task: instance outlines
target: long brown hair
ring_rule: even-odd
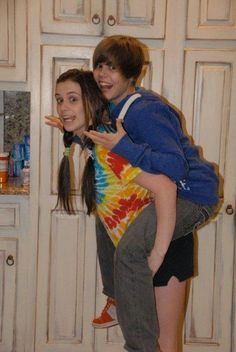
[[[72,81],[80,85],[85,115],[86,125],[87,130],[92,129],[96,130],[98,125],[103,124],[109,124],[108,119],[108,105],[107,101],[103,96],[96,83],[93,77],[93,73],[91,71],[87,71],[75,69],[70,69],[59,76],[56,82],[56,84],[67,81]],[[58,197],[56,207],[60,206],[70,214],[74,213],[71,190],[71,185],[70,164],[71,158],[68,157],[68,153],[65,152],[59,167],[58,178]],[[88,214],[92,213],[96,208],[96,196],[95,173],[94,164],[92,158],[89,157],[85,165],[82,178],[82,185],[81,189],[82,199],[86,205]],[[64,130],[63,140],[65,148],[70,148],[74,140],[73,132],[68,132]],[[89,138],[84,138],[80,140],[82,149],[88,148],[88,149],[92,150],[94,144]]]

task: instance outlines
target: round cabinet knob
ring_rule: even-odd
[[[234,214],[234,210],[231,204],[230,204],[229,205],[228,204],[226,208],[226,212],[229,216],[230,215]]]
[[[94,14],[92,18],[92,20],[93,24],[97,24],[96,25],[100,23],[101,20],[99,15],[98,14]]]
[[[107,20],[107,24],[110,26],[114,26],[116,24],[116,20],[114,16],[113,15],[109,15],[108,19]]]
[[[13,266],[14,264],[14,260],[13,255],[8,255],[7,259],[6,260],[7,265],[9,266]]]

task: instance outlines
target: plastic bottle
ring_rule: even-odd
[[[30,168],[23,168],[21,171],[22,185],[25,186],[29,186],[30,184]]]
[[[8,167],[9,157],[9,153],[5,152],[1,153],[0,154],[0,183],[6,183],[8,179]]]

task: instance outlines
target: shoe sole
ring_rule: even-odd
[[[100,324],[92,323],[92,326],[95,328],[100,329],[112,327],[119,324],[118,321],[112,321],[114,322],[103,323],[105,324]]]

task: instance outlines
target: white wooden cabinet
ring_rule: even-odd
[[[68,17],[58,20],[51,10],[58,8],[55,1],[42,1],[42,8],[47,9],[47,17],[41,18],[42,32],[51,33],[49,45],[42,45],[42,87],[41,108],[42,116],[55,112],[53,101],[53,90],[56,77],[63,71],[71,67],[92,68],[91,60],[93,51],[98,39],[108,35],[122,33],[142,38],[150,51],[146,74],[141,83],[145,86],[165,95],[175,106],[183,111],[187,130],[193,136],[195,143],[203,147],[205,157],[219,165],[219,171],[224,182],[224,202],[219,215],[205,228],[199,231],[196,244],[198,251],[198,277],[192,280],[183,338],[184,352],[234,352],[235,335],[234,314],[235,281],[235,217],[226,212],[230,204],[235,212],[236,192],[236,164],[233,152],[236,146],[235,102],[236,78],[235,59],[236,45],[232,48],[227,41],[216,41],[220,39],[236,39],[233,16],[235,1],[192,1],[178,2],[171,0],[167,2],[107,1],[97,11],[100,21],[97,25],[92,22],[93,13],[88,20],[76,26],[74,19]],[[63,149],[59,132],[50,130],[42,121],[41,130],[41,177],[44,181],[40,193],[40,205],[39,278],[37,310],[39,312],[36,325],[36,352],[49,351],[58,348],[64,352],[74,351],[76,344],[83,351],[119,352],[123,351],[123,339],[119,326],[104,330],[96,330],[93,335],[91,326],[94,310],[99,313],[104,304],[100,276],[93,255],[96,249],[93,226],[83,213],[78,192],[78,202],[81,212],[76,220],[52,211],[56,201],[56,173]],[[60,249],[66,239],[60,229],[65,220],[68,227],[68,236],[82,238],[82,244],[84,239],[83,227],[78,231],[80,221],[90,228],[90,242],[92,255],[77,254],[79,263],[85,258],[84,273],[79,272],[85,283],[88,279],[85,273],[89,266],[90,291],[86,293],[90,304],[90,311],[82,309],[83,323],[86,339],[74,342],[72,336],[66,341],[57,342],[54,333],[47,335],[47,327],[53,330],[53,321],[57,322],[60,332],[71,327],[71,320],[66,327],[60,321],[60,317],[68,313],[57,309],[61,313],[55,315],[55,310],[51,306],[55,301],[64,302],[63,291],[54,289],[58,277],[55,270],[55,253],[60,253]],[[150,4],[155,4],[156,14],[162,14],[155,28],[155,20],[149,25]],[[69,35],[77,35],[78,45],[74,39],[72,45],[65,45],[64,35],[60,46],[59,33]],[[75,2],[60,2],[68,16],[70,7],[77,16]],[[84,35],[90,35],[91,29],[86,30],[85,25],[99,30],[89,37],[87,46]],[[68,310],[76,317],[76,307],[71,298]],[[79,296],[83,305],[88,307],[80,292]],[[53,44],[53,34],[57,34],[57,43]],[[70,294],[78,289],[75,283]],[[77,163],[77,169],[81,172],[82,166]],[[72,281],[76,274],[72,271],[71,275]],[[88,347],[87,340],[94,345]],[[55,234],[58,230],[59,236],[58,240]],[[68,269],[60,268],[61,273]],[[77,323],[81,323],[79,314]],[[54,336],[50,341],[47,336]],[[70,233],[74,227],[75,234]],[[78,44],[81,38],[83,45]]]
[[[192,280],[183,339],[183,352],[234,352],[236,347],[235,286],[235,219],[236,197],[236,126],[235,122],[236,110],[236,65],[235,0],[146,0],[2,0],[0,7],[0,83],[14,90],[16,81],[23,82],[27,79],[31,90],[32,104],[31,128],[32,132],[32,191],[30,197],[18,196],[1,196],[0,201],[0,352],[123,352],[123,338],[119,327],[94,331],[90,323],[96,313],[100,313],[104,300],[96,253],[94,219],[87,217],[81,203],[79,187],[76,196],[78,211],[73,217],[54,210],[57,196],[56,182],[58,165],[62,155],[63,147],[60,133],[44,125],[43,116],[55,113],[54,93],[55,79],[62,72],[71,67],[92,68],[91,60],[95,46],[104,36],[121,33],[141,38],[150,50],[145,77],[141,79],[141,84],[162,94],[183,111],[188,132],[192,134],[195,142],[203,147],[206,158],[217,163],[224,182],[224,202],[219,216],[198,234],[198,276]],[[74,150],[76,176],[78,180],[83,166],[83,160],[78,158],[79,148]],[[235,212],[231,215],[227,213],[230,205]],[[30,73],[27,78],[26,62]],[[26,9],[30,9],[26,19]]]
[[[26,66],[27,60],[26,45],[27,31],[26,0],[1,0],[0,7],[1,7],[0,14],[0,81],[11,81],[26,82]]]
[[[29,300],[31,293],[29,277],[29,266],[31,262],[29,228],[28,207],[29,205],[27,196],[9,196],[1,195],[0,204],[0,352],[10,352],[15,351],[20,352],[27,351],[26,346],[33,337],[32,321],[28,322],[29,314],[34,311],[29,304]],[[31,325],[31,329],[28,331],[29,325]]]
[[[104,2],[101,0],[66,0],[62,1],[58,0],[42,0],[41,22],[42,26],[42,31],[48,33],[53,33],[85,35],[93,35],[97,36],[104,35],[121,34],[121,33],[133,35],[142,38],[164,38],[165,20],[166,0],[128,0],[130,1],[120,0],[116,1],[110,0]]]

